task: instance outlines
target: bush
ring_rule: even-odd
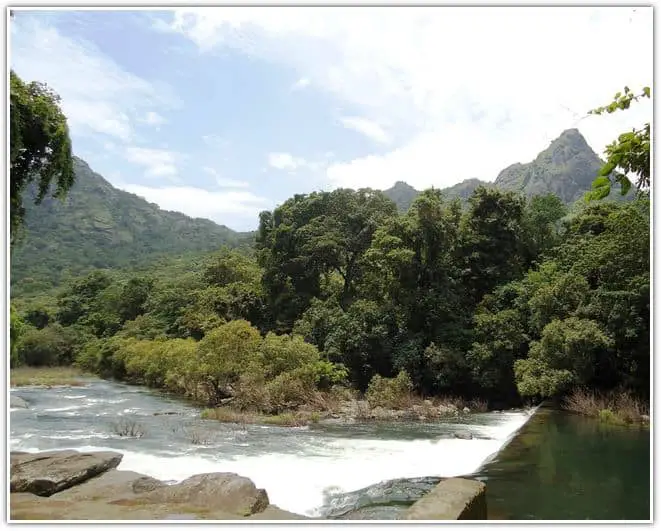
[[[295,409],[309,402],[313,399],[315,392],[315,387],[314,372],[307,367],[280,374],[272,381],[267,384],[267,389],[269,397],[269,413],[280,413],[287,410]]]
[[[248,374],[240,376],[238,384],[235,386],[234,399],[231,405],[242,411],[264,411],[269,409],[269,393],[266,387],[265,381],[263,376],[258,374]]]
[[[72,333],[59,325],[50,325],[42,329],[37,329],[31,328],[25,332],[18,345],[17,350],[18,360],[30,366],[51,366],[69,364],[73,361],[74,355],[76,348],[76,343]]]
[[[384,378],[379,375],[375,375],[370,382],[366,394],[366,398],[371,408],[378,406],[389,409],[401,409],[405,408],[410,404],[411,398],[411,392],[413,387],[409,374],[402,370],[395,378]]]

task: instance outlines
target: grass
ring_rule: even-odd
[[[640,400],[630,393],[625,391],[620,391],[607,394],[599,394],[583,389],[577,389],[566,398],[563,405],[566,410],[587,416],[598,418],[601,422],[609,424],[626,424],[645,423],[649,422],[649,405]]]
[[[219,408],[206,409],[201,412],[201,419],[214,420],[221,422],[243,424],[256,424],[271,425],[287,427],[299,427],[319,422],[321,415],[319,412],[308,412],[304,411],[292,412],[287,412],[275,415],[270,415],[248,412],[237,411],[227,407],[217,407]]]
[[[15,368],[10,370],[10,387],[38,386],[50,387],[54,386],[79,386],[86,385],[82,378],[91,377],[94,375],[85,373],[79,369],[70,366],[64,367],[23,367]]]

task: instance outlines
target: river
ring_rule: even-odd
[[[386,480],[401,478],[463,476],[481,476],[488,484],[490,512],[509,518],[554,518],[530,505],[512,504],[507,498],[521,494],[508,491],[521,484],[507,482],[508,478],[538,482],[537,476],[525,478],[514,465],[499,479],[492,504],[492,486],[502,468],[499,451],[530,418],[529,411],[472,413],[459,421],[402,423],[375,423],[297,428],[226,424],[199,419],[199,409],[182,401],[142,387],[91,379],[83,387],[25,388],[10,390],[30,403],[30,409],[10,409],[10,450],[35,451],[72,448],[85,451],[115,450],[125,454],[119,469],[132,470],[167,481],[180,481],[194,474],[209,472],[234,472],[249,477],[258,487],[266,489],[272,503],[286,510],[311,516],[326,516],[346,494]],[[140,439],[117,436],[117,424],[123,420],[137,423],[144,434]],[[469,430],[473,440],[463,440],[453,437],[456,430]],[[594,518],[588,514],[575,516],[569,518]],[[630,484],[620,479],[620,490]],[[649,508],[649,479],[647,480],[647,503]],[[637,518],[641,510],[628,511]],[[387,513],[376,513],[385,519]],[[619,519],[633,516],[611,516]]]

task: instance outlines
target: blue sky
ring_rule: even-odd
[[[207,218],[241,231],[256,228],[258,211],[272,208],[294,194],[344,186],[386,189],[399,179],[419,188],[448,186],[470,177],[493,180],[507,164],[529,161],[565,129],[577,126],[598,153],[621,131],[651,118],[651,104],[618,116],[584,118],[588,109],[606,102],[625,85],[639,87],[652,81],[652,8],[415,8],[211,8],[157,11],[18,11],[11,23],[10,64],[24,79],[45,81],[59,93],[69,121],[75,153],[116,186],[142,196],[164,208]]]

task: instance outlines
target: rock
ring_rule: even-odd
[[[460,431],[454,432],[454,437],[460,439],[469,440],[473,439],[473,435],[469,431],[464,430]]]
[[[154,478],[130,471],[121,471],[114,469],[78,485],[53,495],[53,499],[82,501],[87,500],[109,500],[130,497],[167,486],[167,484]]]
[[[25,409],[29,408],[29,404],[22,398],[18,396],[12,394],[10,397],[10,408],[20,408]]]
[[[10,488],[11,492],[28,492],[41,496],[49,496],[65,489],[72,487],[118,466],[122,459],[122,455],[115,452],[100,452],[82,453],[75,451],[63,451],[45,452],[29,454],[12,454],[10,459],[11,465]]]
[[[460,478],[451,478],[441,482],[426,495],[413,504],[403,518],[409,520],[487,520],[486,495],[486,485],[482,482]]]
[[[464,407],[462,411],[463,411],[464,414],[466,414],[470,413],[470,409],[468,407]]]
[[[386,480],[352,492],[326,492],[321,513],[325,519],[338,519],[347,520],[372,518],[377,519],[393,519],[395,513],[403,515],[408,506],[431,491],[443,478],[439,477],[421,477]]]
[[[264,489],[257,489],[251,480],[233,473],[211,473],[195,475],[177,484],[159,488],[138,497],[136,501],[141,502],[173,504],[177,503],[192,506],[203,507],[207,510],[218,510],[230,512],[242,516],[248,516],[263,511],[269,504],[268,495]]]
[[[641,421],[646,422],[644,423],[648,423],[650,422],[650,418],[649,415],[641,415]]]
[[[179,413],[172,411],[167,411],[163,412],[157,412],[153,413],[153,416],[167,416],[178,415]]]

